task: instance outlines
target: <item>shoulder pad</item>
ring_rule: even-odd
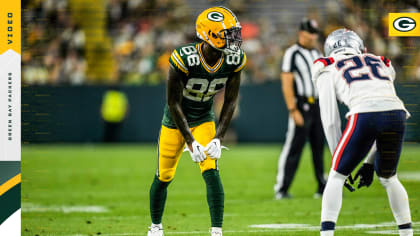
[[[334,63],[334,58],[332,57],[327,57],[323,58],[319,58],[314,61],[314,64],[316,64],[316,62],[321,62],[323,63],[325,67]]]
[[[183,72],[187,75],[189,74],[188,65],[186,62],[187,61],[186,56],[195,53],[197,53],[197,51],[193,44],[188,44],[180,47],[179,47],[173,51],[170,57],[169,61],[172,66],[173,67],[179,71]]]
[[[390,65],[390,60],[387,58],[383,56],[380,57],[381,59],[388,68]]]
[[[241,49],[240,52],[239,56],[240,58],[238,65],[234,71],[234,72],[238,72],[242,70],[245,66],[247,61],[247,57],[245,52]]]
[[[314,61],[314,65],[311,67],[312,79],[315,82],[321,73],[325,72],[327,69],[328,71],[327,66],[328,66],[334,63],[335,61],[333,57],[329,57],[327,58],[318,58],[318,59]],[[316,63],[319,62],[321,63]]]

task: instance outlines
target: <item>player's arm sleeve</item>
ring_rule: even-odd
[[[396,73],[394,68],[393,67],[391,62],[388,58],[381,56],[380,58],[384,64],[385,65],[384,69],[385,67],[385,73],[390,76],[391,81],[394,81],[396,76]]]
[[[333,81],[331,77],[331,72],[320,72],[314,80],[316,83],[317,88],[319,92],[319,101],[321,117],[323,127],[324,131],[331,153],[333,153],[337,146],[342,134],[341,129],[341,121],[336,97],[335,88]]]
[[[292,64],[293,50],[289,49],[287,49],[283,57],[282,66],[282,72],[292,72]]]
[[[171,55],[169,59],[169,62],[172,68],[173,68],[177,71],[182,73],[186,75],[188,75],[188,69],[184,62],[179,54],[176,49],[175,49]]]
[[[396,73],[394,68],[391,62],[388,58],[381,56],[380,58],[383,62],[385,65],[384,69],[386,74],[390,76],[391,81],[395,81],[396,77]],[[411,116],[411,114],[406,110],[405,109],[406,113],[406,119],[409,119]]]
[[[238,72],[242,70],[245,66],[247,62],[247,57],[245,52],[243,50],[240,56],[241,58],[241,59],[239,64],[237,68],[233,71],[235,72]]]
[[[391,63],[390,61],[389,71],[390,77],[391,75],[391,80],[394,81],[396,77],[396,73],[394,68]]]

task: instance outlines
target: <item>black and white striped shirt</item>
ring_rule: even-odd
[[[297,96],[311,97],[318,98],[318,93],[312,81],[311,71],[311,67],[314,61],[320,57],[323,57],[319,50],[315,49],[307,49],[303,47],[296,43],[287,49],[283,57],[282,72],[289,72],[293,73],[294,77],[295,92]]]

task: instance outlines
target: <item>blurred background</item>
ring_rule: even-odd
[[[407,141],[420,142],[420,109],[418,103],[420,99],[420,38],[410,37],[388,37],[388,12],[419,12],[419,1],[303,0],[298,1],[276,0],[247,0],[225,1],[190,0],[22,0],[23,11],[22,98],[22,135],[24,143],[43,142],[154,142],[157,138],[165,101],[165,82],[169,66],[168,60],[172,50],[182,44],[195,41],[195,18],[201,11],[211,6],[225,5],[236,13],[242,25],[243,47],[249,60],[243,73],[240,103],[229,134],[229,140],[233,142],[284,142],[288,114],[284,105],[280,81],[281,65],[284,49],[296,42],[299,22],[305,17],[315,19],[320,25],[321,32],[318,48],[322,50],[322,42],[331,31],[341,27],[347,27],[357,32],[364,40],[369,52],[390,58],[397,72],[396,90],[413,116],[408,123]],[[216,96],[215,110],[219,110],[224,97]]]

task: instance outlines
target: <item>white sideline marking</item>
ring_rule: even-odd
[[[141,236],[145,235],[145,232],[141,233],[123,233],[107,234],[99,234],[102,236],[132,236],[137,235]],[[90,236],[87,234],[73,234],[71,235],[66,235],[69,236]],[[166,232],[165,234],[167,234]]]
[[[271,232],[274,230],[224,230],[223,232],[224,234],[239,233],[252,233],[267,232]],[[177,235],[182,234],[180,235],[189,234],[205,234],[210,232],[208,231],[195,231],[191,232],[168,232],[164,234],[173,234]]]
[[[307,224],[259,224],[257,225],[250,225],[249,227],[257,229],[243,230],[224,230],[223,233],[226,234],[249,233],[277,232],[279,231],[283,232],[300,231],[319,231],[320,226],[314,226]],[[374,229],[382,227],[396,227],[396,222],[383,222],[378,224],[359,224],[343,226],[337,226],[336,229],[358,230],[363,229]],[[185,235],[206,234],[210,231],[191,231],[189,232],[165,232],[165,235]],[[393,234],[398,235],[398,230],[379,230],[377,231],[365,231],[365,233],[374,234]],[[145,232],[140,233],[122,233],[100,234],[103,236],[133,236],[138,235],[140,236],[145,234]],[[73,234],[67,236],[88,236],[90,235],[84,234]],[[413,222],[412,225],[416,226],[420,225],[420,222]],[[414,232],[420,232],[420,229],[413,229]]]
[[[75,206],[68,206],[64,205],[60,206],[44,206],[36,204],[28,203],[23,203],[21,208],[23,212],[53,212],[72,213],[76,212],[87,213],[104,213],[109,212],[108,208],[107,208],[103,206],[81,206],[83,205]]]
[[[403,172],[398,172],[397,174],[400,179],[405,180],[416,181],[420,181],[420,172],[416,171],[405,171]]]
[[[289,231],[293,230],[298,231],[319,231],[320,227],[321,226],[313,226],[306,224],[260,224],[258,225],[250,225],[249,227],[253,228],[270,229],[275,229],[285,231]],[[367,229],[373,229],[381,227],[396,227],[396,223],[394,222],[382,222],[384,223],[374,224],[359,224],[343,226],[336,226],[336,229],[348,229],[352,230]],[[412,225],[419,225],[420,223],[420,222],[413,222]]]
[[[103,236],[127,236],[138,235],[142,235],[146,233],[141,234],[139,233],[117,233],[115,234],[100,234]],[[82,235],[85,236],[89,236],[87,235]]]
[[[319,228],[319,226],[313,226],[306,224],[259,224],[255,225],[250,225],[249,227],[253,228],[270,229],[299,229],[312,230],[312,228],[317,227],[318,230]]]
[[[394,222],[382,222],[384,223],[374,224],[356,224],[352,226],[338,226],[335,228],[340,229],[367,229],[381,227],[397,227],[397,224]]]
[[[281,231],[279,230],[273,229],[275,230],[266,230],[263,229],[259,230],[224,230],[223,233],[226,234],[248,233],[257,233],[268,232],[272,232]],[[210,232],[208,231],[192,231],[188,232],[164,232],[165,235],[186,235],[203,234],[207,234]],[[105,234],[101,234],[101,236],[125,236],[144,235],[145,233],[143,232],[141,233],[125,233]],[[70,236],[90,236],[88,235],[74,234],[72,235],[67,235]]]
[[[380,231],[367,231],[366,233],[370,234],[374,234],[376,235],[380,234],[391,235],[399,235],[399,234],[398,230],[382,230]],[[413,229],[413,233],[420,232],[420,230],[418,229]]]

